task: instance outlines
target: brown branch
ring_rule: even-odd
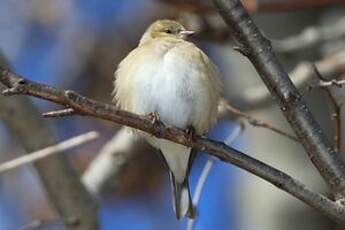
[[[345,224],[345,211],[344,207],[320,194],[309,190],[305,185],[281,171],[224,144],[216,141],[210,140],[200,136],[195,136],[195,140],[191,142],[186,136],[184,131],[174,127],[166,127],[161,123],[156,123],[152,124],[151,120],[144,116],[140,116],[132,113],[116,109],[113,105],[102,103],[89,99],[69,90],[65,91],[41,84],[30,81],[11,72],[4,69],[0,68],[0,81],[9,88],[2,93],[5,95],[16,95],[20,94],[34,96],[60,104],[73,109],[80,115],[85,115],[100,118],[147,132],[159,138],[163,138],[183,145],[192,147],[198,150],[205,151],[225,162],[231,163],[269,182],[279,188],[294,196],[337,222]]]
[[[271,130],[271,131],[288,138],[291,140],[298,142],[300,141],[294,136],[290,134],[289,134],[282,130],[264,121],[258,119],[248,114],[243,112],[226,102],[224,102],[224,105],[227,110],[231,113],[237,117],[245,119],[250,124],[255,127],[261,127],[266,129]]]

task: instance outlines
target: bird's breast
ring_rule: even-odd
[[[157,66],[155,70],[149,71],[153,74],[143,73],[136,82],[135,89],[136,87],[135,103],[135,112],[146,114],[153,112],[157,113],[162,121],[164,123],[182,128],[186,128],[192,121],[193,113],[193,102],[195,99],[195,93],[192,88],[192,84],[188,76],[183,76],[183,74],[177,77],[162,66]]]

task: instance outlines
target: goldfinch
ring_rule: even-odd
[[[139,45],[122,60],[115,72],[114,91],[114,100],[119,108],[141,115],[150,115],[154,119],[158,119],[166,125],[185,129],[194,130],[196,134],[203,135],[215,123],[217,115],[217,107],[220,97],[221,89],[218,69],[203,51],[185,39],[194,32],[187,30],[178,22],[171,20],[159,20],[150,25],[140,40]],[[143,132],[139,132],[149,143],[159,150],[164,158],[169,169],[173,193],[173,205],[176,216],[179,219],[185,216],[193,218],[194,214],[189,187],[188,177],[194,153],[191,148],[162,139],[157,138]]]

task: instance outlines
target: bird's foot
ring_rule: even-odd
[[[158,114],[153,112],[152,112],[147,115],[148,117],[152,122],[152,124],[154,124],[158,122],[160,122],[160,118]]]
[[[195,139],[196,131],[194,127],[193,126],[189,126],[185,131],[185,138],[187,139],[188,143],[192,143]]]

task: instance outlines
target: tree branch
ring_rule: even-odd
[[[98,229],[97,206],[92,198],[81,183],[77,173],[71,166],[68,160],[62,153],[42,160],[34,164],[43,185],[49,201],[53,208],[62,220],[66,230],[94,230]],[[29,99],[24,97],[17,97],[11,98],[0,97],[0,117],[12,132],[23,145],[26,152],[32,152],[57,143],[57,138],[55,132],[47,121],[41,118],[37,109]],[[6,66],[9,68],[7,64],[0,63],[0,66]],[[0,90],[4,89],[0,83]],[[0,50],[0,61],[2,56]]]
[[[317,86],[323,89],[328,97],[329,98],[334,110],[334,112],[332,115],[332,120],[335,119],[335,136],[334,134],[335,147],[336,151],[341,152],[342,134],[342,128],[341,115],[342,103],[338,103],[337,99],[336,98],[333,94],[331,90],[328,86],[330,86],[334,85],[338,87],[342,86],[341,80],[340,84],[337,80],[333,79],[331,82],[336,82],[329,85],[324,83],[326,83],[330,82],[324,78],[315,65],[313,65],[314,71],[319,80],[319,82]]]
[[[122,170],[131,157],[134,155],[134,148],[139,142],[137,136],[130,130],[126,127],[124,127],[118,131],[112,139],[105,144],[97,155],[95,159],[93,160],[85,171],[82,176],[82,180],[85,186],[89,191],[92,194],[96,197],[100,196],[99,195],[109,182],[110,180],[112,184],[118,184],[119,179],[119,175]]]
[[[0,175],[16,168],[23,165],[35,162],[44,158],[61,152],[67,150],[95,139],[100,135],[96,131],[92,131],[69,139],[67,140],[52,146],[47,147],[43,149],[37,151],[14,159],[0,164]]]
[[[226,102],[224,102],[225,109],[232,114],[239,118],[243,118],[243,119],[247,120],[248,123],[255,127],[259,127],[264,128],[283,136],[288,138],[296,142],[299,142],[299,140],[294,136],[290,134],[289,134],[282,130],[272,125],[267,122],[260,120],[248,114],[243,112]]]
[[[77,114],[100,118],[137,129],[150,133],[159,138],[163,138],[183,145],[192,147],[198,150],[205,151],[225,162],[231,163],[251,173],[260,177],[304,202],[337,222],[345,224],[345,211],[344,207],[320,194],[314,192],[310,190],[303,184],[285,173],[247,155],[222,143],[199,136],[195,136],[195,140],[191,142],[186,136],[184,131],[174,127],[166,127],[161,123],[154,123],[147,117],[116,109],[115,106],[99,102],[89,99],[69,90],[65,91],[57,89],[53,87],[33,82],[23,78],[7,70],[0,68],[0,81],[9,88],[2,93],[5,95],[14,95],[18,94],[34,96],[60,104],[70,108],[74,109]]]
[[[314,118],[299,92],[290,80],[288,75],[274,54],[269,40],[264,37],[245,10],[240,0],[213,0],[216,6],[231,30],[235,38],[243,49],[243,52],[251,61],[274,98],[278,103],[283,113],[307,152],[311,160],[330,187],[337,198],[343,198],[345,195],[345,164],[340,155],[335,152],[331,144],[319,125]]]
[[[316,62],[315,64],[320,72],[325,78],[330,79],[345,73],[345,51],[342,50],[337,53],[326,57]],[[238,96],[240,98],[238,104],[244,105],[248,109],[258,108],[272,101],[272,97],[266,87],[258,86],[254,86],[256,87],[251,87],[245,90],[243,94]],[[315,73],[313,68],[312,63],[307,62],[303,62],[296,66],[294,70],[289,74],[292,81],[298,89],[302,89],[315,77]]]
[[[331,41],[337,39],[343,39],[345,36],[345,30],[344,25],[345,21],[345,17],[342,17],[333,23],[325,26],[311,26],[305,29],[299,34],[286,38],[277,41],[273,41],[273,45],[277,52],[292,53],[312,48],[317,46],[324,42]],[[299,0],[298,0],[300,2],[304,2]]]

